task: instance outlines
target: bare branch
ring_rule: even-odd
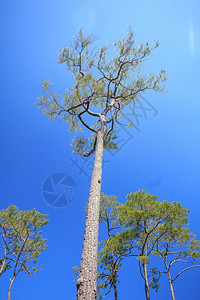
[[[142,269],[140,261],[138,264],[139,264],[139,268],[141,276],[145,281],[145,278],[142,272]]]
[[[181,274],[187,270],[188,270],[195,267],[200,267],[200,265],[195,265],[188,267],[179,272],[171,281],[172,282],[176,280]]]
[[[95,138],[95,140],[93,146],[93,147],[90,152],[86,153],[84,153],[82,154],[86,157],[90,156],[94,151],[95,153],[97,139],[97,135]]]
[[[164,230],[162,234],[159,235],[153,243],[147,255],[148,256],[153,250],[155,245],[160,238],[166,233],[167,229],[165,230]]]
[[[145,246],[147,242],[149,236],[158,226],[160,224],[166,220],[169,216],[167,215],[166,217],[156,223],[154,227],[153,225],[153,228],[148,232],[147,233],[145,237],[145,238],[142,248],[141,253],[145,252],[144,251]]]
[[[86,108],[85,110],[78,114],[78,117],[81,122],[85,127],[91,131],[95,132],[96,134],[97,132],[97,131],[84,122],[81,116],[82,114],[86,113],[88,109]]]
[[[112,117],[111,122],[112,122],[110,130],[107,132],[105,139],[106,139],[113,130],[114,124],[114,120]]]

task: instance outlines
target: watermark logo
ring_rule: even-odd
[[[59,208],[64,207],[71,203],[75,198],[77,192],[77,188],[76,183],[72,177],[65,173],[54,173],[46,178],[43,184],[42,189],[42,194],[45,201],[51,206]]]

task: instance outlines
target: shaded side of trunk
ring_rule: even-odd
[[[114,289],[114,299],[117,300],[118,300],[117,286],[117,284],[115,281],[113,285]]]
[[[164,262],[167,273],[169,285],[170,287],[170,289],[172,300],[175,300],[175,296],[173,286],[171,277],[169,268],[167,264],[166,259],[164,259]]]
[[[114,280],[113,283],[114,295],[114,299],[117,300],[118,300],[117,285],[116,274],[117,276],[116,266],[114,262],[113,255],[113,253],[111,253],[112,268],[112,272]],[[110,233],[109,236],[110,238]]]
[[[145,283],[145,289],[146,299],[149,300],[150,300],[149,285],[148,279],[147,264],[146,262],[143,262],[142,266],[143,268],[143,276]],[[142,251],[145,251],[141,254],[145,254],[146,258],[147,256],[147,241],[145,237],[144,238],[143,242],[144,244],[144,250]],[[147,227],[146,222],[145,220],[144,223],[144,225],[145,231]],[[142,205],[141,208],[142,210]]]
[[[102,176],[102,172],[103,150],[104,137],[106,130],[106,125],[105,118],[106,117],[102,116],[101,121],[102,128],[97,132],[97,138],[95,154],[93,171],[92,175],[90,191],[88,203],[85,229],[83,247],[80,268],[80,273],[79,278],[77,281],[77,300],[95,300],[97,296],[97,264],[98,242],[99,218],[100,200],[101,182]]]

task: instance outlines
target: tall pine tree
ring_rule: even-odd
[[[146,91],[151,90],[159,92],[163,91],[163,87],[162,83],[166,80],[165,71],[161,70],[157,75],[144,75],[142,72],[144,62],[158,46],[157,42],[151,48],[148,43],[136,46],[132,30],[129,28],[127,36],[110,46],[103,46],[96,52],[94,45],[96,39],[93,35],[85,36],[81,29],[76,35],[73,43],[69,48],[65,48],[60,51],[59,60],[60,64],[65,64],[67,70],[73,73],[75,83],[72,88],[67,89],[63,97],[54,92],[49,81],[43,81],[44,95],[39,98],[38,107],[42,109],[44,113],[49,116],[51,120],[57,117],[69,123],[69,131],[73,131],[76,135],[73,141],[74,148],[74,152],[80,155],[88,156],[95,151],[94,163],[89,196],[83,246],[80,268],[80,274],[77,284],[77,300],[92,300],[96,299],[97,262],[98,240],[99,212],[102,172],[103,150],[106,148],[110,149],[117,148],[115,141],[116,135],[114,131],[116,123],[124,118],[124,111],[127,106],[134,108],[136,102],[140,100],[140,95]],[[129,122],[126,126],[133,126],[133,122]],[[84,136],[82,133],[84,127]]]

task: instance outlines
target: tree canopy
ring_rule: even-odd
[[[8,300],[10,300],[10,294],[12,285],[18,274],[23,271],[30,275],[39,271],[42,266],[37,266],[38,257],[47,247],[46,240],[41,236],[42,231],[40,229],[48,223],[47,216],[36,211],[35,209],[31,210],[21,211],[15,206],[11,204],[6,210],[4,209],[0,211],[0,218],[1,254],[0,276],[7,270],[5,269],[11,268],[12,278],[10,282],[8,293]]]
[[[124,38],[115,42],[111,45],[103,46],[97,51],[94,45],[96,41],[96,37],[92,35],[84,36],[83,29],[79,30],[70,46],[62,49],[59,55],[59,63],[64,64],[67,70],[72,73],[74,80],[74,85],[66,90],[64,95],[59,95],[53,91],[51,82],[47,80],[42,82],[44,91],[44,95],[38,99],[38,107],[52,120],[56,117],[69,123],[69,131],[76,133],[73,142],[74,152],[80,155],[88,156],[95,152],[94,163],[89,196],[81,263],[79,277],[77,281],[77,300],[96,299],[97,294],[96,290],[97,270],[98,234],[100,198],[102,173],[103,153],[103,149],[116,149],[119,147],[115,141],[117,135],[115,131],[115,123],[118,122],[129,127],[134,125],[132,119],[127,124],[123,124],[126,107],[130,107],[134,112],[135,103],[140,100],[140,93],[150,90],[158,92],[163,91],[163,84],[166,80],[165,71],[161,70],[156,76],[150,73],[146,75],[143,69],[145,60],[149,57],[154,49],[158,47],[158,43],[156,41],[152,47],[147,43],[136,46],[133,32],[130,27],[127,34]]]
[[[130,27],[126,37],[115,42],[112,45],[102,46],[98,51],[94,45],[97,39],[94,35],[85,36],[82,29],[78,31],[70,48],[66,47],[61,49],[58,62],[65,65],[67,70],[73,74],[74,80],[74,85],[66,90],[63,96],[57,93],[52,90],[52,84],[48,79],[42,82],[44,91],[44,95],[40,97],[37,105],[52,121],[56,116],[69,123],[69,132],[75,132],[76,136],[73,141],[74,152],[83,155],[88,156],[95,151],[96,143],[96,136],[101,124],[99,122],[100,115],[106,116],[106,121],[109,127],[104,138],[104,147],[110,149],[117,148],[117,143],[115,143],[116,134],[114,130],[114,126],[115,122],[123,122],[124,113],[124,108],[130,106],[133,111],[135,102],[140,100],[140,94],[148,90],[152,90],[160,92],[164,90],[163,84],[166,80],[165,70],[161,70],[157,75],[150,74],[144,75],[144,63],[149,57],[154,49],[158,48],[158,42],[154,42],[152,46],[147,42],[145,44],[135,45],[135,38],[132,30]],[[134,126],[132,120],[125,126]],[[85,128],[84,135],[82,129]]]
[[[138,261],[140,274],[144,280],[145,286],[146,300],[150,299],[149,288],[153,288],[157,293],[159,286],[159,281],[160,277],[163,273],[167,273],[172,299],[174,300],[175,296],[173,286],[173,282],[184,272],[195,267],[199,267],[200,249],[200,241],[195,238],[188,225],[189,220],[188,216],[189,210],[182,207],[179,202],[159,201],[157,196],[146,193],[143,189],[137,192],[128,194],[126,204],[120,204],[119,202],[113,203],[115,196],[109,196],[102,194],[101,209],[101,215],[104,217],[99,219],[110,225],[110,232],[114,229],[114,233],[108,235],[107,239],[100,243],[99,263],[102,270],[100,274],[101,283],[100,288],[110,292],[111,288],[117,287],[116,282],[124,259],[128,257],[135,257]],[[156,266],[152,266],[151,259],[156,256],[160,257],[163,261],[164,265],[164,271],[160,265]],[[176,273],[172,270],[175,263],[177,264]]]

